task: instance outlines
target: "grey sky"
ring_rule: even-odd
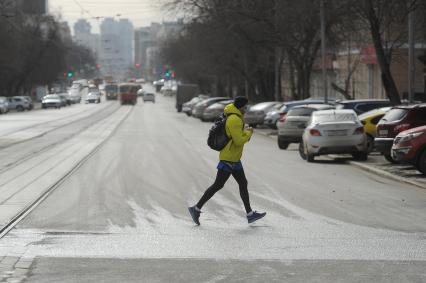
[[[153,0],[72,0],[49,0],[49,12],[53,14],[58,14],[62,15],[63,20],[68,21],[72,30],[73,28],[74,22],[80,18],[85,18],[92,23],[92,32],[99,32],[99,27],[96,20],[92,17],[114,17],[118,18],[117,15],[122,18],[129,18],[133,23],[135,27],[147,26],[153,21],[157,22],[175,20],[176,18],[169,12],[163,10],[161,4],[165,1]]]

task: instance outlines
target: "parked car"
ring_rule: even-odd
[[[9,103],[7,98],[5,97],[0,97],[0,114],[3,114],[9,112]]]
[[[63,102],[63,105],[61,106],[67,106],[71,105],[73,100],[72,100],[71,96],[67,93],[60,93],[58,94]]]
[[[20,96],[16,96],[12,97],[9,97],[8,100],[9,106],[9,110],[15,110],[21,112],[21,111],[30,110],[30,104],[28,100]]]
[[[426,125],[426,104],[416,104],[418,105],[400,106],[394,107],[386,113],[382,119],[379,122],[377,126],[377,136],[374,141],[375,147],[378,151],[382,153],[387,160],[392,163],[396,163],[391,154],[391,150],[395,137],[402,132],[409,129],[421,126]]]
[[[355,111],[358,115],[369,111],[375,109],[385,107],[390,107],[391,105],[389,100],[387,99],[361,99],[357,100],[350,100],[336,101],[336,109],[351,109]]]
[[[56,108],[57,109],[61,108],[63,101],[59,95],[55,94],[51,94],[44,96],[42,99],[42,109],[52,108]]]
[[[190,101],[183,103],[182,108],[182,112],[183,112],[189,116],[193,115],[192,114],[192,111],[195,105],[200,102],[209,98],[211,98],[207,95],[205,95],[201,94],[197,96],[192,98]]]
[[[267,113],[264,119],[264,125],[274,129],[276,129],[276,124],[279,118],[280,117],[279,112],[281,108],[284,104],[284,102],[283,102],[276,105],[268,112]]]
[[[276,105],[280,104],[280,102],[273,101],[271,102],[262,102],[254,105],[250,107],[244,116],[245,123],[254,128],[258,126],[259,125],[263,125],[266,115],[269,111],[273,109]]]
[[[27,110],[31,110],[34,109],[34,104],[32,98],[29,96],[21,96],[29,102],[29,109]]]
[[[151,101],[151,102],[155,103],[155,94],[153,93],[149,93],[145,92],[144,94],[143,92],[142,100],[143,98],[143,102]]]
[[[73,84],[69,90],[68,93],[71,98],[73,104],[74,103],[80,103],[81,101],[82,93],[83,89],[84,89],[82,84],[78,83],[73,83]]]
[[[225,100],[213,104],[205,109],[203,113],[203,115],[201,119],[203,121],[214,121],[220,117],[224,112],[224,107],[225,109],[226,105],[233,103],[233,100]]]
[[[286,116],[286,121],[278,123],[278,147],[281,149],[287,149],[290,143],[300,143],[302,139],[302,136],[312,113],[316,111],[323,110],[327,110],[334,109],[334,106],[325,104],[309,104],[307,105],[302,105],[296,106],[291,109]]]
[[[279,123],[283,123],[285,121],[287,113],[294,107],[301,105],[314,104],[324,104],[324,100],[307,99],[305,100],[299,100],[295,101],[285,102],[279,110],[277,114],[278,114],[276,123],[275,127],[277,128]]]
[[[100,93],[98,92],[90,92],[86,97],[86,103],[100,103],[101,101]]]
[[[364,132],[366,133],[367,139],[367,143],[368,151],[371,152],[374,150],[374,140],[376,136],[376,130],[378,122],[383,118],[383,116],[392,108],[390,107],[382,107],[384,108],[380,108],[369,111],[359,115],[359,118],[361,122],[364,126]]]
[[[200,118],[201,120],[204,111],[206,108],[213,104],[221,101],[230,100],[230,98],[228,97],[213,97],[215,98],[210,98],[202,101],[196,104],[193,109],[192,114],[195,118]]]
[[[323,110],[313,112],[306,128],[303,133],[302,140],[299,147],[299,152],[301,157],[309,162],[313,162],[316,156],[328,154],[352,154],[353,158],[357,160],[366,160],[368,157],[366,137],[364,133],[364,128],[358,117],[354,111],[344,109],[342,110]]]
[[[426,176],[426,126],[421,126],[404,131],[398,134],[395,139],[392,148],[391,152],[393,159],[399,162],[409,163],[413,165],[421,172]]]

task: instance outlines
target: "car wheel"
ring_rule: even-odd
[[[16,108],[17,111],[20,112],[24,111],[24,108],[20,105],[19,104]]]
[[[366,152],[360,152],[356,153],[352,154],[352,155],[354,159],[354,160],[359,161],[367,161],[368,157],[368,153]]]
[[[283,150],[286,150],[288,148],[289,144],[288,142],[280,141],[278,138],[278,147]]]
[[[306,157],[307,162],[308,162],[310,163],[315,161],[315,156],[312,154],[308,153],[307,152]]]
[[[426,175],[426,150],[424,150],[422,154],[421,154],[417,163],[416,169],[417,168],[422,174]]]
[[[384,154],[385,159],[391,163],[393,164],[397,164],[399,162],[393,158],[390,154]]]
[[[374,150],[374,137],[373,137],[369,135],[367,135],[367,152],[370,153]]]
[[[303,142],[300,142],[299,145],[299,153],[300,157],[304,160],[306,160],[306,154],[305,154]]]

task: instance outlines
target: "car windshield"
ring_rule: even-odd
[[[298,108],[292,109],[288,112],[288,116],[310,116],[315,109],[311,108],[303,107],[302,108]]]
[[[408,110],[406,109],[399,108],[396,108],[389,110],[382,119],[384,121],[389,122],[398,121],[405,117],[405,116],[408,112]]]
[[[106,85],[105,87],[105,91],[108,92],[117,92],[118,90],[118,86],[116,85]]]
[[[314,122],[317,123],[338,122],[339,121],[357,121],[358,119],[355,113],[340,113],[336,112],[332,111],[334,112],[322,112],[324,113],[319,112],[315,112],[313,119]]]
[[[263,102],[265,103],[260,103],[255,105],[250,108],[250,111],[254,111],[263,110],[266,108],[268,108],[275,103],[271,102]]]
[[[59,96],[57,95],[48,95],[43,98],[45,99],[59,99]]]
[[[124,85],[119,87],[119,92],[122,93],[136,93],[138,89],[137,88],[136,86],[130,85]]]

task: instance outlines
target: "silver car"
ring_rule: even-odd
[[[330,154],[352,154],[353,158],[357,160],[365,160],[368,158],[367,139],[364,132],[364,128],[357,115],[354,110],[323,110],[313,112],[306,128],[303,133],[302,140],[299,147],[299,151],[301,158],[313,163],[315,156]]]
[[[29,101],[23,97],[19,96],[16,96],[8,98],[9,106],[9,110],[15,110],[21,112],[21,111],[30,110],[30,106],[31,108]]]
[[[210,98],[202,101],[196,104],[193,109],[192,114],[194,117],[202,119],[204,110],[208,107],[213,104],[221,101],[230,100],[230,98],[228,97],[213,97],[215,98]]]
[[[42,109],[53,108],[60,109],[63,103],[62,100],[60,96],[56,94],[49,94],[51,95],[47,95],[42,98]]]
[[[252,127],[257,127],[257,125],[262,125],[266,116],[267,113],[271,110],[277,105],[281,103],[282,102],[263,102],[254,105],[248,110],[244,117],[245,121],[245,123]]]
[[[142,95],[143,102],[150,101],[154,103],[155,103],[155,94],[153,93],[144,92]]]
[[[101,101],[101,97],[99,92],[90,92],[86,97],[85,102],[86,100],[86,104],[89,103],[100,103]]]
[[[336,108],[332,105],[320,104],[308,104],[306,105],[300,105],[294,107],[287,113],[285,121],[280,121],[277,123],[278,131],[278,147],[281,149],[287,149],[290,143],[300,143],[306,124],[309,120],[312,113],[316,111],[323,110],[328,110]]]
[[[207,95],[202,95],[202,94],[192,98],[190,101],[183,103],[182,108],[182,112],[183,112],[189,116],[193,115],[192,114],[192,111],[195,105],[200,102],[209,98],[211,98]]]
[[[3,114],[9,112],[9,103],[7,98],[5,97],[0,97],[0,114]]]
[[[233,102],[233,100],[225,100],[213,104],[205,109],[203,113],[203,115],[201,119],[203,121],[214,121],[220,117],[224,112],[225,107]]]
[[[280,117],[280,110],[285,103],[283,102],[284,103],[280,103],[273,107],[266,115],[264,119],[264,125],[274,129],[276,128],[276,124],[278,120]]]

